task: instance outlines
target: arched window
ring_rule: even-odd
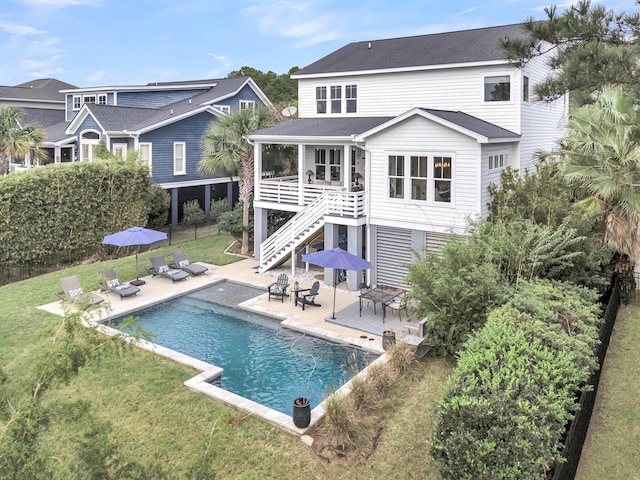
[[[80,161],[90,161],[94,159],[94,151],[96,146],[100,140],[100,134],[95,131],[86,131],[81,134],[80,149]]]

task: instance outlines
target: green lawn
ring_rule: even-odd
[[[386,399],[380,416],[383,429],[377,448],[368,459],[349,458],[325,462],[295,436],[285,433],[260,419],[249,416],[184,387],[182,383],[195,373],[190,369],[144,351],[132,349],[120,357],[109,356],[99,363],[86,366],[68,384],[56,386],[44,394],[43,401],[48,406],[65,406],[50,417],[48,430],[40,439],[39,448],[51,453],[51,461],[60,466],[60,478],[70,478],[78,441],[99,442],[99,438],[87,437],[86,423],[64,410],[71,400],[87,400],[93,415],[109,425],[108,439],[117,451],[120,459],[141,464],[150,477],[179,478],[202,478],[193,470],[204,462],[212,471],[203,478],[230,479],[369,479],[407,478],[440,479],[439,475],[429,455],[427,442],[433,427],[433,416],[440,393],[453,368],[445,359],[428,358],[421,362],[408,378],[401,379]],[[6,390],[16,398],[25,386],[21,376],[29,374],[35,359],[49,343],[50,333],[45,333],[60,322],[59,318],[34,308],[55,300],[54,293],[60,290],[58,278],[72,274],[78,274],[86,290],[97,288],[99,281],[98,270],[113,267],[121,278],[135,278],[134,256],[118,260],[81,265],[62,271],[0,287],[0,364],[8,377]],[[183,248],[190,259],[221,265],[235,261],[239,258],[221,253],[233,239],[220,235],[141,254],[139,264],[146,267],[151,255],[166,254],[176,248]]]
[[[619,311],[603,368],[594,410],[575,480],[628,479],[640,479],[640,458],[637,453],[640,442],[640,403],[639,399],[640,385],[640,307],[625,306]]]

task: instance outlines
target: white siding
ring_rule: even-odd
[[[371,224],[425,231],[447,232],[451,231],[460,232],[465,230],[469,218],[476,218],[481,214],[480,169],[480,146],[475,140],[421,117],[413,117],[382,132],[367,141],[368,157],[370,176],[368,187],[370,194],[369,219]],[[388,194],[388,154],[427,154],[440,153],[453,155],[452,188],[452,203],[420,202],[407,199],[389,199]]]
[[[331,114],[316,115],[315,86],[323,86],[356,84],[358,87],[357,116],[393,116],[401,114],[415,107],[420,107],[449,110],[459,110],[520,134],[521,77],[519,69],[506,66],[473,67],[398,73],[359,75],[328,79],[300,79],[298,84],[299,92],[299,117],[331,117]],[[511,100],[507,102],[484,102],[484,76],[511,75]]]
[[[481,190],[481,214],[483,218],[487,217],[489,212],[487,205],[491,199],[488,189],[491,184],[499,185],[501,173],[502,169],[489,170],[489,155],[493,155],[505,152],[508,156],[508,162],[504,168],[508,166],[518,169],[518,143],[497,145],[482,145],[482,162],[481,173],[482,177]]]
[[[527,64],[522,73],[529,77],[531,95],[529,102],[522,102],[522,135],[520,147],[520,157],[521,161],[520,168],[522,173],[527,169],[531,170],[536,162],[535,153],[540,150],[547,151],[557,147],[557,142],[564,135],[568,109],[568,98],[565,96],[551,103],[546,103],[538,101],[533,93],[534,86],[545,79],[549,71],[546,65],[546,59],[534,58]]]

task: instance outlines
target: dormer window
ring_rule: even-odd
[[[501,76],[492,76],[484,78],[484,98],[485,102],[506,101],[510,101],[510,86],[511,84],[509,75],[505,75]]]

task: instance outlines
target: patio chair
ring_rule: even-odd
[[[87,307],[104,302],[104,298],[98,295],[91,293],[85,293],[80,285],[78,277],[75,274],[74,276],[64,277],[59,280],[63,291],[57,294],[59,297],[65,300],[69,300],[73,303],[85,304]]]
[[[296,299],[296,305],[299,301],[302,306],[302,310],[305,310],[305,305],[320,307],[320,304],[315,303],[315,298],[318,293],[320,285],[319,281],[315,281],[310,289],[300,290]]]
[[[360,301],[362,305],[366,302],[367,309],[369,305],[371,303],[372,303],[370,299],[363,297],[363,294],[365,294],[371,290],[370,286],[364,282],[362,282],[359,286],[359,294],[361,297]],[[375,313],[375,301],[374,303],[374,315]]]
[[[289,295],[286,291],[289,285],[289,281],[287,273],[281,273],[278,277],[276,282],[268,286],[268,301],[270,301],[272,296],[280,298],[282,303],[285,296],[288,297]]]
[[[152,276],[160,276],[172,279],[174,282],[180,280],[184,280],[189,277],[189,273],[182,270],[176,269],[172,269],[167,263],[163,256],[158,256],[150,258],[153,267],[151,270]]]
[[[203,274],[208,271],[208,267],[197,263],[190,263],[185,254],[183,250],[177,250],[172,252],[173,263],[172,265],[179,269],[184,271],[194,276],[198,275]]]
[[[120,296],[121,300],[125,298],[137,295],[140,290],[137,286],[132,285],[128,283],[120,283],[114,270],[112,269],[107,269],[99,272],[99,274],[104,278],[103,285],[103,289],[107,291],[116,293]]]
[[[406,294],[401,294],[400,298],[396,298],[384,305],[388,307],[393,310],[398,312],[399,319],[401,319],[401,311],[406,310],[407,304]]]

